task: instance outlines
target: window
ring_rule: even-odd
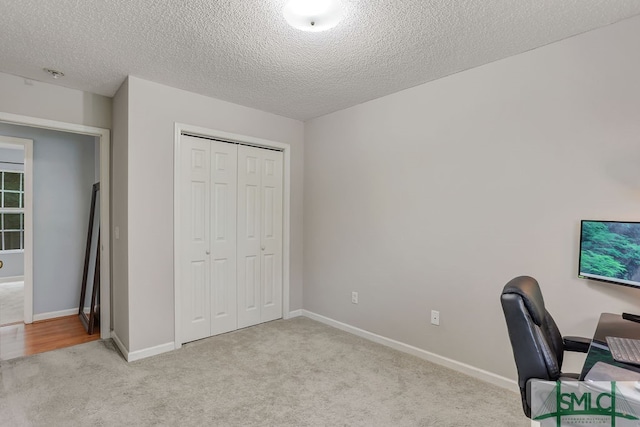
[[[0,171],[0,250],[24,250],[24,173],[13,171]]]

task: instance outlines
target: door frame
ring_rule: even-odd
[[[182,271],[180,260],[178,244],[182,231],[180,227],[180,221],[182,212],[179,194],[181,171],[180,165],[181,145],[181,135],[186,134],[225,142],[283,151],[283,220],[282,276],[283,280],[282,299],[282,313],[284,320],[290,317],[289,309],[290,305],[290,213],[290,172],[291,148],[289,144],[216,130],[176,122],[174,136],[174,248],[174,317],[175,325],[174,346],[176,350],[182,347],[181,302],[181,296],[182,288],[180,279]]]
[[[101,128],[33,117],[0,112],[0,122],[17,125],[87,135],[96,137],[99,146],[100,160],[100,180],[101,184],[100,199],[100,230],[105,230],[104,237],[101,241],[100,264],[108,267],[100,269],[100,333],[103,340],[111,337],[111,281],[110,244],[111,240],[110,225],[110,130]],[[31,264],[31,271],[27,273],[26,260],[33,260],[32,244],[27,255],[26,239],[33,236],[28,237],[25,229],[25,301],[27,297],[27,275],[30,274],[30,300],[31,315],[33,311],[33,285],[32,281],[33,275],[33,264]]]
[[[12,137],[0,135],[0,146],[10,145],[23,147],[24,152],[23,156],[24,164],[23,170],[24,178],[24,210],[23,273],[23,323],[28,324],[33,322],[33,139]]]

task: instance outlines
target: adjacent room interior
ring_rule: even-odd
[[[2,252],[2,262],[0,270],[0,326],[24,321],[24,201],[24,163],[25,151],[23,145],[16,145],[0,140],[0,187],[1,194],[0,207],[3,209],[0,220],[2,227],[0,242],[0,248]]]
[[[100,181],[100,340],[86,347],[87,359],[71,348],[3,363],[0,412],[16,422],[88,421],[69,411],[37,412],[51,397],[30,397],[29,381],[39,372],[46,387],[57,387],[58,376],[46,373],[60,362],[66,371],[75,365],[116,392],[84,399],[80,407],[90,422],[126,423],[132,417],[152,423],[259,425],[264,419],[275,425],[471,425],[473,407],[486,425],[529,425],[520,405],[517,369],[499,297],[506,283],[518,276],[532,276],[539,282],[547,308],[564,334],[592,337],[602,313],[640,313],[640,290],[577,277],[582,220],[640,221],[640,53],[640,4],[588,1],[592,9],[535,2],[512,13],[444,6],[431,11],[417,0],[408,6],[351,5],[340,22],[327,21],[327,31],[292,29],[280,13],[284,4],[212,7],[199,0],[193,8],[105,4],[78,7],[11,3],[0,21],[0,33],[12,39],[0,52],[0,135],[34,139],[34,173],[52,165],[52,151],[38,165],[38,134],[67,129],[84,154],[62,153],[65,159],[77,158],[81,177],[71,176],[72,166],[46,173],[54,187],[65,186],[57,179],[64,174],[80,199],[59,201],[49,192],[40,200],[34,187],[34,266],[52,254],[45,267],[33,271],[33,321],[44,313],[74,314],[79,296],[57,290],[68,284],[77,295],[82,276],[92,183]],[[52,215],[62,206],[77,206],[79,239],[68,239],[70,228],[57,221],[41,227],[56,231],[55,242],[38,250],[38,205]],[[10,21],[28,9],[31,15],[20,22],[26,29],[54,14],[67,28],[55,28],[64,44],[31,36]],[[586,356],[566,352],[562,370],[580,373]],[[479,393],[454,408],[447,405],[467,384]],[[212,23],[239,25],[238,37],[223,37]],[[94,49],[103,52],[84,67],[73,59]],[[63,392],[56,406],[75,409],[74,399]],[[32,43],[36,51],[57,52],[46,61],[28,52]],[[41,280],[51,280],[51,295],[37,291]],[[483,394],[494,413],[474,407]],[[0,304],[13,285],[0,282]],[[218,406],[197,402],[194,389]],[[0,173],[10,173],[6,166],[0,150]],[[149,28],[142,39],[135,28]],[[16,133],[24,125],[39,128]],[[357,22],[366,18],[366,32]]]
[[[96,137],[40,128],[0,123],[0,137],[7,148],[2,149],[3,207],[3,249],[0,253],[2,264],[0,271],[2,297],[0,315],[0,360],[12,358],[99,339],[100,334],[88,336],[78,318],[80,290],[90,209],[91,187],[99,178],[99,152]],[[20,143],[31,145],[27,151]]]

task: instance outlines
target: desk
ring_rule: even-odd
[[[605,363],[617,366],[638,372],[640,372],[640,366],[616,362],[611,355],[606,344],[605,336],[614,336],[626,338],[640,339],[640,323],[630,321],[623,319],[621,315],[609,313],[602,313],[600,318],[580,376],[581,381],[586,375],[596,362],[601,361]],[[623,377],[618,380],[624,380]]]

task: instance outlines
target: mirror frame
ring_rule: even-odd
[[[85,258],[78,314],[85,328],[90,335],[94,333],[95,326],[99,318],[99,305],[97,299],[99,293],[100,283],[100,228],[98,223],[97,237],[93,235],[96,220],[95,215],[97,198],[100,187],[100,183],[95,183],[92,188],[91,206],[90,211]],[[88,314],[84,312],[85,301],[87,290],[87,280],[89,276],[89,270],[91,255],[91,249],[94,239],[97,239],[97,243],[95,257],[95,268],[93,274],[93,285],[91,290],[90,305],[90,309]]]

